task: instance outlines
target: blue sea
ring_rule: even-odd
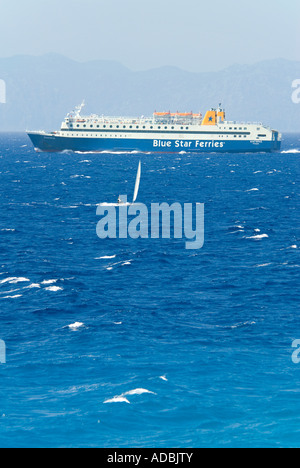
[[[0,364],[0,447],[191,447],[300,447],[300,365],[292,362],[292,342],[300,338],[299,293],[300,275],[299,188],[300,134],[284,135],[282,152],[274,154],[215,154],[205,155],[181,154],[57,154],[35,153],[27,136],[22,134],[0,134],[0,253],[0,339],[6,343],[6,364]],[[205,203],[205,244],[201,250],[185,250],[185,239],[98,239],[96,232],[98,203],[115,202],[120,194],[132,196],[139,159],[142,163],[142,176],[138,201],[144,203]]]

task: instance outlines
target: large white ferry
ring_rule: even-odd
[[[74,111],[67,115],[59,131],[49,133],[43,132],[27,132],[37,151],[52,152],[72,151],[77,152],[100,152],[107,151],[114,152],[118,151],[131,152],[195,152],[199,153],[218,152],[270,152],[279,151],[281,147],[281,136],[278,131],[272,129],[260,123],[245,123],[226,121],[225,112],[220,105],[218,109],[212,109],[203,116],[192,112],[188,113],[155,112],[152,117],[147,118],[111,117],[94,115],[86,116],[81,115],[84,103],[74,109]]]

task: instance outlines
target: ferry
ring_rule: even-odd
[[[220,104],[218,108],[209,110],[205,114],[189,112],[188,113],[154,112],[153,116],[136,118],[124,117],[111,117],[95,115],[83,116],[82,111],[84,102],[73,111],[69,113],[63,122],[60,130],[49,133],[43,131],[27,132],[36,150],[43,152],[61,152],[65,151],[98,153],[105,152],[141,152],[178,153],[182,152],[205,153],[232,153],[275,152],[280,150],[282,137],[280,133],[261,123],[243,123],[226,120],[226,113]]]

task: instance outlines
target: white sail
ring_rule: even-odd
[[[141,162],[140,160],[137,174],[135,186],[133,199],[133,203],[135,203],[136,200],[138,195],[140,183],[141,175]]]

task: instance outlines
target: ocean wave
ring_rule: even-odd
[[[228,327],[226,328],[233,329],[241,328],[254,325],[257,323],[254,321],[249,321],[245,322],[239,323]]]
[[[130,401],[126,398],[121,396],[117,396],[111,399],[107,399],[109,400],[104,401],[104,404],[113,403],[125,403],[130,404]]]
[[[84,178],[91,179],[91,178],[90,176],[82,175],[77,175],[78,174],[69,177],[72,179],[75,178]]]
[[[13,296],[7,296],[1,298],[3,299],[14,299],[22,297],[22,295],[15,295]]]
[[[146,389],[140,388],[139,388],[123,393],[122,396],[139,395],[145,394],[145,393],[157,395],[155,393]]]
[[[299,154],[300,152],[300,150],[298,149],[290,149],[288,150],[282,151],[281,154]]]
[[[117,403],[122,402],[129,403],[130,405],[130,401],[125,397],[129,396],[147,394],[151,394],[155,395],[157,394],[153,392],[143,388],[137,388],[133,390],[131,390],[129,391],[116,396],[111,399],[105,400],[104,403]]]
[[[76,322],[67,326],[68,328],[74,331],[78,330],[80,328],[84,327],[84,323],[80,322]]]
[[[99,206],[109,206],[107,207],[112,206],[116,207],[125,206],[129,206],[132,204],[128,202],[126,203],[109,203],[103,202],[105,203],[100,203]]]
[[[105,260],[108,259],[112,259],[116,258],[116,255],[111,255],[113,256],[108,256],[98,257],[94,259],[97,260],[103,260],[101,259]]]
[[[45,285],[49,284],[53,284],[57,282],[59,280],[57,279],[52,279],[50,280],[44,280],[41,284]]]
[[[22,282],[30,282],[30,279],[22,277],[10,277],[0,281],[0,284],[3,284],[7,283],[12,284],[16,284]]]
[[[10,294],[20,291],[20,287],[19,289],[15,289],[7,291],[4,291],[0,292],[0,295],[6,294]]]
[[[58,291],[64,289],[58,286],[48,286],[50,287],[46,287],[45,290],[51,291],[55,291],[53,292]]]
[[[260,240],[264,238],[268,238],[270,237],[266,234],[260,234],[262,235],[258,235],[247,237],[245,238],[247,239]]]

